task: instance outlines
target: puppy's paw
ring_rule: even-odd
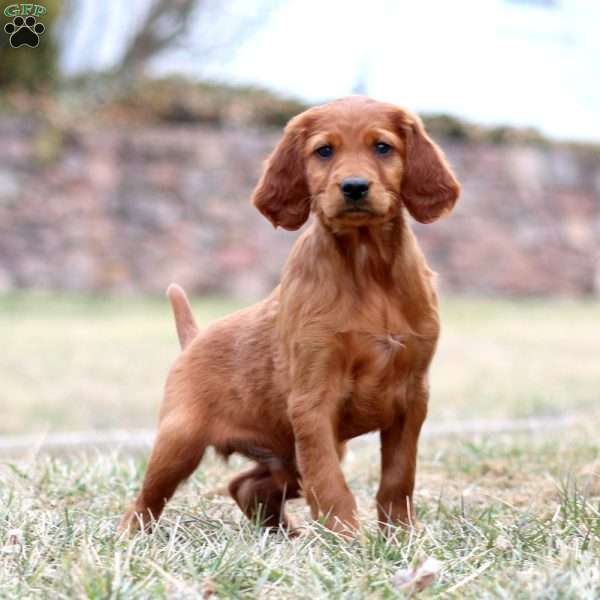
[[[148,532],[151,530],[154,520],[147,512],[137,510],[133,508],[126,512],[122,518],[117,530],[118,534],[133,534],[139,532]]]
[[[343,518],[336,516],[329,516],[325,522],[326,527],[339,536],[347,540],[355,539],[359,535],[360,529],[360,524],[357,518],[354,515]]]

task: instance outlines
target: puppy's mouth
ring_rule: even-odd
[[[375,196],[352,201],[345,198],[340,198],[335,195],[331,196],[325,193],[321,193],[317,198],[315,205],[320,208],[322,214],[326,221],[333,222],[338,221],[352,226],[360,224],[366,224],[377,221],[386,216],[382,210],[385,204],[380,198]]]
[[[341,211],[341,214],[374,214],[374,212],[371,208],[362,206],[353,206],[355,207],[350,207],[346,208]]]
[[[357,226],[377,224],[389,216],[389,212],[383,213],[380,209],[369,204],[359,204],[341,207],[337,212],[333,219],[341,224],[345,224],[349,226]]]

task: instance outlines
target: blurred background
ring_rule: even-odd
[[[178,349],[164,290],[174,280],[193,294],[198,320],[204,323],[264,296],[275,284],[296,234],[274,230],[247,202],[266,158],[288,118],[314,104],[351,94],[364,94],[405,106],[421,114],[430,132],[446,152],[463,185],[463,195],[452,216],[434,225],[413,225],[432,268],[438,272],[445,329],[432,377],[431,420],[439,424],[470,419],[556,418],[592,414],[600,399],[600,36],[600,5],[582,0],[458,0],[454,2],[386,0],[258,0],[254,2],[203,0],[134,0],[119,4],[89,0],[38,0],[44,31],[37,47],[12,47],[3,26],[24,10],[19,3],[1,2],[0,52],[0,433],[153,427],[166,372]]]

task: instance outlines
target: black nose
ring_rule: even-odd
[[[367,195],[370,183],[366,179],[359,177],[348,177],[343,180],[340,185],[341,190],[346,199],[350,201],[355,201],[363,199]]]

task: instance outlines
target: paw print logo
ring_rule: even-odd
[[[45,32],[45,26],[37,21],[35,17],[30,15],[24,19],[20,16],[16,16],[11,23],[7,23],[4,28],[5,32],[10,35],[10,45],[15,48],[25,45],[34,48],[38,46],[39,42],[39,37]]]

